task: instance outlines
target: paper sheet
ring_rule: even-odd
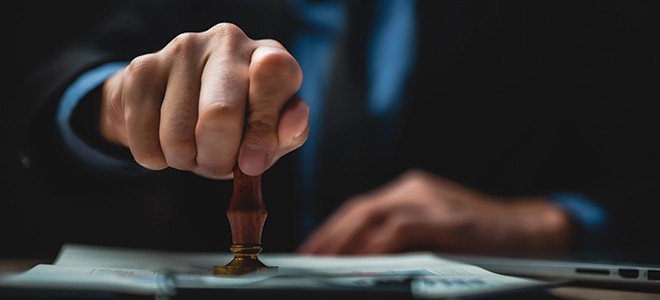
[[[261,254],[260,259],[267,265],[279,268],[237,277],[219,277],[212,274],[213,266],[224,265],[232,259],[231,253],[183,253],[100,247],[72,244],[63,246],[53,265],[39,265],[24,273],[4,278],[0,283],[6,285],[99,289],[139,294],[168,294],[177,289],[214,288],[305,288],[309,289],[338,287],[353,288],[376,288],[382,282],[398,282],[409,284],[414,297],[439,299],[472,296],[494,292],[543,286],[548,283],[532,279],[500,275],[472,265],[444,259],[430,253],[413,253],[372,256],[304,256],[293,254]]]

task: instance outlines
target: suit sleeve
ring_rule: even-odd
[[[124,176],[128,172],[116,172],[90,167],[90,157],[80,154],[86,146],[99,150],[116,161],[123,161],[124,168],[138,169],[127,149],[104,143],[98,132],[98,115],[100,108],[100,84],[75,95],[75,86],[80,91],[80,81],[90,77],[90,73],[111,63],[126,63],[135,56],[158,50],[179,31],[186,27],[183,20],[170,17],[168,11],[177,11],[166,1],[152,8],[149,1],[63,1],[56,4],[46,4],[45,12],[35,11],[21,4],[21,14],[30,17],[16,36],[16,42],[22,49],[14,54],[21,63],[15,67],[23,75],[16,83],[16,101],[22,102],[21,109],[17,110],[20,133],[20,149],[31,162],[31,170],[60,190],[80,190],[81,185],[95,188],[106,186],[108,182],[135,181],[132,176]],[[80,105],[66,107],[71,101],[72,96],[80,98]],[[71,135],[81,138],[78,143],[72,142]]]

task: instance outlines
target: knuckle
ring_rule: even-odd
[[[426,172],[420,169],[408,169],[404,174],[404,178],[416,180],[425,176],[426,176]]]
[[[274,113],[262,112],[251,112],[248,122],[248,129],[251,131],[263,134],[272,133],[276,133],[276,126],[278,117]]]
[[[418,189],[427,187],[432,182],[432,178],[431,174],[419,169],[413,169],[407,171],[403,176],[403,181],[406,186],[412,189]]]
[[[126,68],[126,74],[127,78],[131,81],[141,81],[151,77],[158,72],[159,64],[159,59],[153,54],[146,54],[134,58]]]
[[[252,63],[251,69],[256,79],[267,78],[271,78],[275,76],[279,78],[286,78],[288,82],[292,82],[292,88],[297,89],[302,82],[302,71],[298,63],[290,53],[279,49],[273,49],[273,51],[268,51],[256,58]]]
[[[253,121],[248,124],[247,129],[248,130],[247,134],[246,142],[251,143],[256,143],[261,145],[269,149],[273,150],[279,148],[279,138],[276,133],[272,128],[272,126],[259,121]]]
[[[239,124],[240,121],[245,112],[239,105],[225,102],[216,102],[205,106],[200,110],[198,123],[207,127],[218,129],[224,128],[231,124]]]
[[[258,42],[262,45],[282,49],[284,50],[285,48],[280,42],[274,39],[260,39]]]
[[[170,42],[166,48],[174,54],[178,56],[190,56],[194,54],[197,48],[199,38],[197,33],[186,32],[178,35]]]
[[[226,40],[233,41],[240,40],[248,38],[241,28],[236,25],[232,23],[226,22],[216,24],[216,25],[209,29],[209,33],[213,36],[222,40]]]
[[[189,137],[178,134],[171,134],[163,138],[163,151],[165,154],[168,165],[183,170],[189,170],[195,167],[195,159],[197,151],[193,141]]]
[[[369,214],[373,212],[373,207],[372,202],[370,197],[363,195],[358,195],[350,198],[347,201],[343,206],[343,209],[347,211],[356,211],[362,214]]]

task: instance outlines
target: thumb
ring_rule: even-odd
[[[250,81],[246,121],[243,139],[238,159],[239,166],[244,173],[251,176],[258,176],[273,164],[280,147],[286,146],[278,134],[278,127],[285,104],[289,101],[300,86],[302,79],[302,72],[298,64],[292,56],[284,50],[276,47],[265,46],[257,48],[253,53],[249,71]]]

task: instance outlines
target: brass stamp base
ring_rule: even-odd
[[[260,270],[278,268],[264,265],[258,258],[258,254],[262,251],[262,247],[259,245],[255,245],[235,244],[230,247],[231,252],[234,254],[234,258],[226,266],[214,266],[214,275],[228,276],[241,275]]]

